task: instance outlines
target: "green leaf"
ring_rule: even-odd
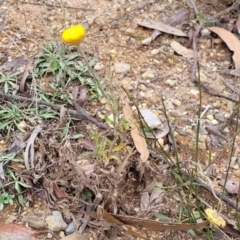
[[[20,185],[26,188],[30,188],[32,187],[27,184],[19,181],[18,180],[19,185]]]
[[[159,213],[155,213],[152,215],[156,218],[158,218],[162,220],[163,221],[168,221],[172,219],[167,216],[163,214]]]
[[[196,234],[194,230],[191,229],[187,231],[189,235],[193,236],[191,237],[196,237]]]
[[[25,202],[22,194],[21,194],[19,195],[18,196],[18,200],[21,205],[24,206]]]
[[[69,138],[74,139],[78,139],[84,137],[84,135],[82,134],[76,134],[71,137]]]

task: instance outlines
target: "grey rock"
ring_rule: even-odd
[[[116,73],[126,73],[130,71],[130,64],[124,63],[115,63],[114,65],[114,69]]]
[[[94,67],[94,70],[99,71],[103,69],[104,68],[104,64],[100,62],[97,62]]]
[[[74,232],[75,230],[75,225],[73,221],[69,224],[68,224],[67,228],[65,230],[66,235],[68,235]]]
[[[177,85],[178,81],[177,80],[173,80],[169,79],[165,81],[165,85],[166,84],[172,87],[176,85]]]
[[[173,110],[169,111],[170,115],[174,117],[179,117],[183,116],[183,112],[178,110]]]
[[[53,211],[51,216],[47,216],[45,219],[46,222],[49,229],[53,231],[58,231],[65,230],[67,226],[67,225],[64,221],[60,212],[56,211]]]
[[[154,70],[148,69],[147,71],[142,74],[142,78],[145,80],[149,79],[153,79],[155,76],[155,71]]]
[[[224,122],[225,118],[224,117],[224,113],[220,112],[218,113],[217,113],[214,115],[215,119],[219,121],[220,122]]]
[[[157,128],[162,127],[162,123],[159,119],[151,110],[147,109],[140,109],[140,113],[141,113],[148,126],[152,128]]]

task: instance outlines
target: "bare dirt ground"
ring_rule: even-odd
[[[155,154],[150,154],[147,165],[141,162],[130,135],[129,131],[122,131],[116,141],[109,129],[96,134],[98,128],[88,121],[75,121],[69,130],[70,134],[83,134],[84,139],[76,141],[62,135],[58,127],[58,120],[47,121],[38,119],[38,123],[43,125],[39,137],[34,145],[37,162],[34,171],[30,175],[17,165],[12,167],[28,184],[32,184],[32,190],[24,193],[27,205],[23,208],[17,203],[5,207],[0,216],[1,222],[12,223],[23,223],[34,228],[35,233],[27,232],[29,239],[60,239],[134,239],[129,229],[117,227],[103,220],[96,220],[93,216],[89,217],[81,211],[96,212],[98,205],[103,206],[109,213],[153,220],[153,213],[160,213],[182,223],[181,214],[187,216],[186,209],[180,210],[187,203],[192,203],[195,195],[193,190],[190,195],[191,200],[185,198],[184,191],[188,188],[186,179],[180,186],[174,181],[168,164],[159,157],[163,150],[173,156],[176,145],[183,169],[195,169],[197,121],[200,97],[199,87],[192,80],[193,59],[176,53],[171,44],[173,40],[187,47],[190,37],[181,37],[164,33],[149,44],[142,44],[143,41],[151,36],[153,29],[139,26],[139,21],[153,20],[162,22],[181,9],[189,10],[188,17],[177,27],[186,32],[196,29],[197,21],[191,1],[118,0],[114,1],[107,0],[23,1],[0,1],[0,64],[6,70],[24,72],[28,59],[38,57],[42,46],[53,40],[60,42],[61,31],[74,24],[83,24],[88,31],[81,47],[90,59],[97,59],[95,69],[101,77],[105,79],[106,89],[119,104],[119,109],[123,108],[120,101],[125,89],[139,109],[150,109],[166,127],[166,120],[162,101],[164,97],[167,116],[171,124],[176,143],[175,145],[168,133],[159,138],[162,148],[156,145],[156,139],[148,142]],[[213,188],[221,192],[220,183],[228,167],[233,139],[235,143],[229,175],[235,185],[240,178],[239,161],[239,137],[235,127],[236,118],[233,114],[236,109],[238,98],[239,76],[227,75],[223,70],[234,69],[233,54],[222,39],[212,34],[201,34],[197,41],[199,69],[198,73],[202,82],[213,90],[209,93],[201,90],[202,109],[201,124],[199,131],[199,177],[207,182],[208,190],[201,189],[199,194],[205,206],[214,208],[220,199],[211,193]],[[208,239],[203,233],[207,227],[195,230],[195,237],[186,231],[154,230],[146,227],[142,229],[134,226],[133,231],[144,235],[146,239]],[[51,210],[58,210],[67,225],[74,219],[76,233],[80,227],[82,234],[75,236],[65,236],[64,227],[57,231],[51,231],[43,219],[52,214]],[[87,111],[99,121],[106,120],[103,115],[112,116],[108,101],[104,95],[100,100],[89,100],[86,106]],[[195,3],[199,11],[208,16],[218,13],[231,6],[232,2],[216,0],[208,1],[202,0]],[[80,154],[87,150],[92,150],[97,144],[93,142],[94,137],[105,143],[106,138],[117,145],[108,145],[101,156],[80,158]],[[222,213],[235,227],[236,219],[236,211],[229,204],[223,203]],[[217,229],[212,239],[239,239],[239,232],[224,236]],[[15,136],[11,135],[9,141],[5,142],[6,134],[1,132],[0,138],[4,143],[3,152],[15,142]],[[35,84],[47,87],[51,79],[51,75],[36,80]],[[82,163],[83,159],[88,163],[88,169],[80,169],[85,172],[82,177],[76,164]],[[163,187],[157,198],[153,196],[153,187]],[[230,190],[225,195],[234,202],[238,201],[236,193],[229,195]],[[20,142],[28,140],[33,128],[22,136]],[[236,19],[239,14],[239,9],[229,13],[231,19]],[[113,156],[104,157],[110,147],[116,149]],[[223,28],[230,25],[229,21],[215,23]],[[11,101],[1,100],[2,106],[11,106]],[[32,92],[20,94],[25,97],[33,96]],[[128,68],[118,71],[119,63]],[[236,103],[220,96],[221,94],[235,100]],[[44,224],[38,226],[34,225],[37,221]],[[11,62],[21,56],[21,61]],[[94,195],[89,197],[85,191]],[[20,107],[27,107],[22,102]],[[11,232],[6,224],[6,231]],[[8,239],[16,239],[15,235]],[[124,170],[119,172],[119,166]],[[178,195],[184,196],[181,200]]]

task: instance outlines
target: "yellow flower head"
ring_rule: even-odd
[[[64,30],[62,34],[62,40],[66,43],[74,45],[78,45],[83,39],[86,33],[86,32],[85,28],[81,25],[73,25],[73,26]]]
[[[209,221],[213,224],[218,226],[219,227],[224,228],[226,225],[226,221],[219,215],[221,214],[216,213],[218,212],[212,209],[208,208],[206,210],[205,208],[205,213]]]

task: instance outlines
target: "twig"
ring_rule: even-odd
[[[42,100],[37,100],[33,98],[30,98],[19,96],[8,94],[1,92],[0,93],[0,98],[6,99],[9,100],[13,100],[27,102],[32,102],[43,105],[47,106],[55,110],[60,111],[62,106],[63,105],[49,103]],[[94,124],[98,127],[102,129],[109,130],[109,127],[103,123],[101,122],[100,122],[87,113],[83,108],[79,108],[78,111],[67,109],[67,113],[68,113],[71,115],[81,119],[84,119]]]
[[[219,93],[214,92],[212,89],[201,82],[195,77],[194,81],[193,82],[197,84],[201,84],[199,85],[209,94],[213,96],[220,97],[220,98],[224,98],[235,103],[238,103],[238,100],[232,98]]]
[[[20,1],[20,4],[29,4],[34,5],[45,6],[55,8],[61,8],[61,6],[59,5],[55,5],[44,3],[28,2],[26,2]],[[65,8],[70,9],[75,9],[85,11],[95,11],[97,10],[85,8],[79,7],[75,7],[65,6]]]
[[[227,13],[228,12],[229,12],[234,9],[238,7],[240,4],[240,2],[237,0],[233,5],[226,9],[214,15],[212,18],[215,19],[222,15]]]
[[[191,75],[192,82],[196,83],[197,81],[196,73],[197,73],[198,58],[197,43],[197,38],[200,32],[203,25],[201,24],[200,24],[195,31],[193,37],[193,47],[194,55],[192,69],[192,77]]]
[[[237,209],[236,203],[225,195],[224,195],[218,191],[214,189],[210,186],[201,180],[197,177],[195,177],[194,180],[196,182],[202,187],[213,194],[214,193],[217,197],[221,199],[226,203],[235,209],[240,212],[240,207],[238,208]],[[168,163],[168,162],[164,156],[152,150],[149,150],[150,155],[154,158],[164,162],[164,163]],[[188,175],[188,173],[186,171],[182,170],[181,169],[182,174]]]

